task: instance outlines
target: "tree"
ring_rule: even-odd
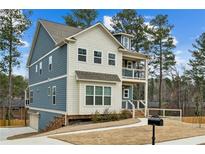
[[[175,61],[175,56],[172,51],[175,47],[174,43],[174,39],[172,35],[171,34],[171,30],[173,29],[173,25],[170,25],[168,22],[168,16],[166,15],[157,15],[155,18],[150,21],[150,25],[151,29],[150,34],[152,44],[151,45],[151,53],[152,59],[151,63],[153,68],[152,74],[153,73],[158,76],[159,76],[159,91],[158,95],[159,103],[159,107],[161,107],[162,101],[162,82],[164,74],[168,72],[172,66],[174,66],[176,62]]]
[[[141,51],[142,51],[146,52],[149,48],[149,43],[147,34],[148,30],[148,26],[146,25],[143,17],[137,14],[138,13],[134,10],[129,9],[125,9],[123,10],[112,17],[112,20],[113,24],[111,25],[113,28],[115,33],[117,33],[121,32],[130,34],[134,35],[134,37],[132,41],[132,47],[134,47],[134,50],[138,52]]]
[[[72,10],[72,14],[68,14],[68,15],[63,17],[65,21],[66,24],[70,26],[82,28],[86,28],[94,24],[95,21],[98,15],[97,11],[93,9],[81,9],[77,10]]]
[[[0,42],[1,46],[0,50],[4,53],[2,55],[3,62],[8,71],[8,98],[9,109],[8,110],[8,119],[10,120],[11,107],[12,95],[12,68],[15,66],[19,65],[20,63],[18,59],[20,56],[20,52],[17,48],[25,44],[21,41],[23,34],[23,32],[27,30],[31,24],[31,22],[28,17],[29,16],[31,12],[29,10],[28,12],[16,9],[14,10],[9,10],[3,9],[5,10],[0,10],[0,32],[1,30],[0,37]]]
[[[201,101],[201,107],[203,106],[202,104],[205,100],[205,93],[204,95],[205,87],[205,33],[202,33],[198,39],[196,39],[196,42],[192,45],[194,49],[189,51],[192,53],[193,58],[189,60],[189,63],[188,63],[191,68],[191,69],[187,71],[187,73],[194,82],[196,89],[197,96],[199,100],[200,103]]]

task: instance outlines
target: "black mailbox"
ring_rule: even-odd
[[[158,117],[154,116],[155,117],[148,118],[148,125],[162,126],[163,126],[163,119],[162,119]]]

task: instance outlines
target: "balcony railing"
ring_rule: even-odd
[[[127,68],[123,68],[122,70],[122,74],[123,78],[132,79],[136,79],[145,80],[145,69],[135,69]]]

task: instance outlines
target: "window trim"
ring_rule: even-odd
[[[112,94],[112,86],[108,85],[104,85],[92,84],[86,84],[84,85],[85,89],[85,93],[84,98],[85,98],[84,102],[84,106],[87,107],[94,107],[92,106],[97,107],[111,107],[112,105],[112,97],[113,99]],[[96,97],[95,92],[95,87],[97,86],[102,87],[102,105],[96,105],[95,102],[95,95]],[[104,102],[104,97],[109,95],[104,95],[104,88],[107,87],[111,88],[111,95],[110,96],[111,100],[110,105],[105,105]],[[92,95],[86,95],[86,86],[93,86],[94,88],[94,94]],[[93,105],[86,105],[86,96],[93,96]]]
[[[123,46],[128,49],[130,49],[130,38],[129,37],[123,36]],[[125,41],[126,37],[127,39],[128,43],[127,41],[128,45],[127,43],[128,46],[125,46]]]
[[[57,105],[56,104],[56,86],[52,86],[52,105]],[[53,90],[55,87],[55,96],[54,94],[55,98],[55,104],[53,102]]]
[[[110,52],[108,52],[108,65],[111,66],[117,66],[117,62],[116,57],[117,57],[116,53]],[[113,60],[115,61],[115,65],[111,65],[109,64],[109,60]],[[115,59],[111,58],[112,59],[109,58],[109,54],[114,54],[115,55]]]
[[[52,57],[54,56],[50,55],[48,59],[48,71],[51,72],[53,68],[53,58]],[[51,66],[51,67],[50,68],[50,66]]]
[[[127,88],[125,89],[123,89],[123,98],[129,99],[127,98],[129,98],[129,89]],[[128,96],[126,98],[125,96],[125,91],[127,91],[128,93],[127,92]]]
[[[33,97],[34,95],[33,90],[30,90],[29,95],[29,104],[32,104],[33,102]],[[32,93],[32,103],[31,100],[31,91]]]
[[[86,63],[87,61],[87,49],[83,48],[79,48],[78,49],[77,61],[80,62]],[[83,54],[79,54],[79,50],[80,49],[82,49],[86,51],[86,54],[85,55]],[[86,61],[80,61],[79,59],[79,55],[81,56],[85,56],[85,60]]]
[[[133,62],[131,61],[127,61],[127,67],[127,68],[132,69],[133,69]],[[131,63],[131,68],[128,67],[129,66],[128,63]]]
[[[51,86],[48,86],[48,96],[51,96],[52,91],[51,90]]]
[[[36,64],[35,67],[35,71],[37,74],[38,70],[38,64]]]
[[[43,61],[39,62],[39,74],[42,75],[42,62]]]
[[[103,64],[103,57],[102,59],[103,55],[102,51],[96,50],[94,50],[93,53],[93,63],[96,64]],[[101,53],[101,57],[99,57],[95,56],[95,52],[100,52]],[[95,63],[95,58],[100,59],[101,59],[101,63]]]

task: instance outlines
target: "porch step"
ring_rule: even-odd
[[[135,117],[140,118],[144,118],[145,116],[144,115],[144,111],[142,110],[135,110]]]

